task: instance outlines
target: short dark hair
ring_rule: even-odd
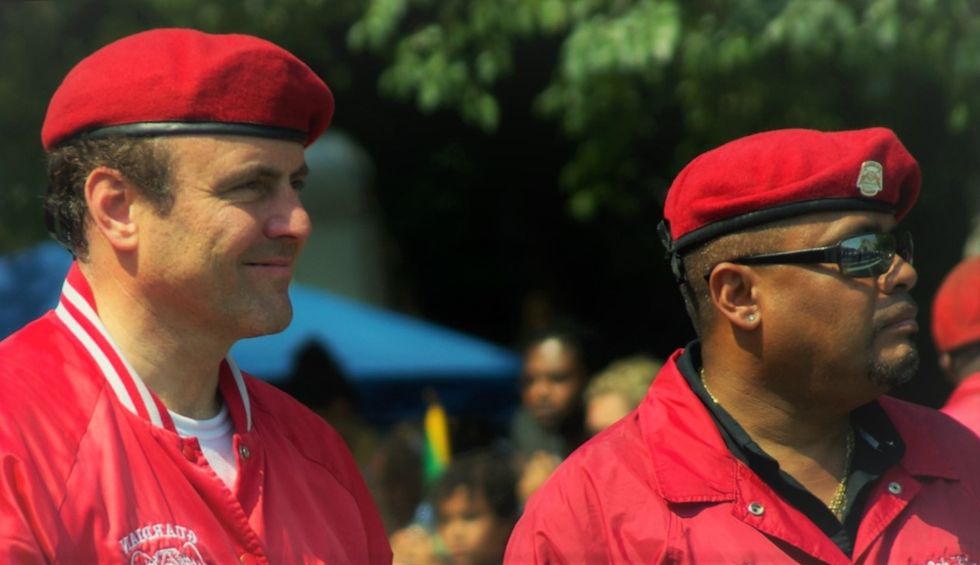
[[[525,355],[543,342],[553,339],[560,342],[573,353],[577,361],[583,370],[586,380],[602,366],[605,361],[603,347],[597,334],[574,321],[568,320],[562,320],[532,331],[524,335],[519,342],[519,351]]]
[[[704,277],[718,263],[740,257],[774,250],[771,242],[781,240],[790,225],[783,222],[768,224],[721,236],[705,243],[687,252],[683,258],[685,281],[681,286],[681,291],[688,314],[699,337],[704,337],[703,330],[714,318],[714,310],[710,307],[711,301],[707,282]]]
[[[83,188],[90,173],[97,167],[106,167],[117,170],[138,189],[160,215],[166,215],[173,206],[173,194],[171,189],[170,154],[158,138],[132,137],[118,137],[102,139],[78,139],[52,150],[47,155],[49,183],[44,202],[45,218],[49,232],[78,258],[87,258],[88,246],[85,231],[88,212]]]
[[[335,357],[326,347],[315,340],[304,342],[294,357],[294,366],[286,380],[280,384],[280,388],[307,406],[313,408],[326,407],[339,400],[345,400],[355,407],[359,404],[358,395]]]
[[[463,455],[451,463],[433,489],[431,498],[437,511],[439,503],[450,498],[459,487],[467,488],[471,495],[482,494],[496,517],[508,520],[517,519],[518,505],[516,491],[516,475],[507,457],[497,453],[491,449],[471,452]]]

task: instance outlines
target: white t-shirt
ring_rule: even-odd
[[[178,434],[182,437],[196,437],[209,464],[217,475],[232,491],[237,477],[237,464],[233,448],[233,427],[226,404],[222,403],[219,413],[210,419],[198,420],[186,417],[170,411],[170,415]]]

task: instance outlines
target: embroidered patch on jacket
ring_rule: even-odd
[[[166,523],[156,523],[137,528],[119,540],[121,548],[130,565],[206,565],[198,546],[199,538],[193,530],[183,526]]]
[[[856,184],[859,189],[861,194],[867,197],[872,197],[880,193],[883,189],[883,167],[879,162],[871,160],[872,161],[864,161],[861,166]]]
[[[977,565],[977,561],[973,560],[967,554],[947,555],[943,555],[926,561],[923,565]]]

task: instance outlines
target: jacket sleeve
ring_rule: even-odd
[[[42,545],[46,545],[39,531],[39,521],[30,491],[30,487],[22,462],[12,455],[0,451],[0,563],[34,564],[48,562],[42,550]]]

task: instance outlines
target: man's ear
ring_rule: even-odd
[[[761,321],[761,310],[758,303],[758,281],[753,270],[749,267],[727,262],[722,262],[713,269],[707,282],[709,295],[717,312],[732,324],[745,331],[752,331]]]
[[[136,248],[138,237],[137,225],[133,217],[133,206],[137,192],[119,170],[106,167],[97,167],[90,172],[84,187],[86,204],[93,221],[93,225],[112,248],[118,251],[131,251]]]

